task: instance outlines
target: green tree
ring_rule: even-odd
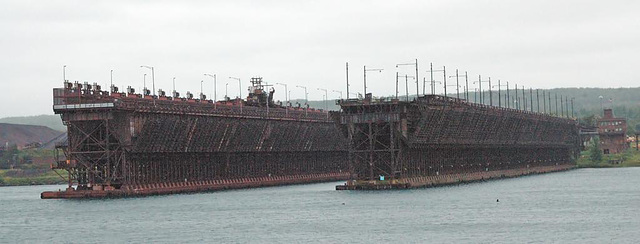
[[[593,138],[592,143],[590,150],[590,160],[595,163],[599,163],[602,161],[603,155],[599,145],[600,145],[599,138]]]
[[[1,158],[0,159],[0,168],[6,169],[7,168],[13,163],[14,163],[14,157],[18,154],[18,150],[17,145],[13,144],[10,144],[8,148],[4,151]]]
[[[579,119],[579,121],[581,125],[590,126],[596,126],[596,120],[595,115],[588,115],[590,116],[586,116]]]

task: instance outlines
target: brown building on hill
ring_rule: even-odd
[[[629,144],[626,142],[627,124],[626,118],[616,118],[614,117],[612,109],[604,109],[604,117],[598,120],[598,132],[600,140],[600,146],[604,154],[613,154],[620,153],[629,148]]]

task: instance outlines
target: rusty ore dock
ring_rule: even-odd
[[[328,111],[280,105],[273,102],[273,90],[267,92],[261,78],[253,78],[250,93],[247,99],[226,99],[222,101],[207,100],[203,94],[196,100],[189,92],[184,99],[174,90],[173,96],[167,96],[160,90],[158,96],[150,95],[147,89],[138,95],[130,86],[124,94],[113,85],[110,92],[102,91],[99,85],[64,82],[64,88],[54,88],[54,113],[59,114],[67,127],[68,141],[57,146],[57,161],[51,168],[67,170],[69,183],[67,190],[43,192],[40,198],[92,198],[138,196],[194,192],[342,180],[348,179],[346,140],[339,132]]]
[[[412,101],[386,100],[375,100],[368,93],[364,100],[345,100],[338,102],[342,109],[338,121],[342,135],[348,138],[350,179],[343,185],[336,186],[337,190],[365,190],[398,189],[433,186],[490,179],[567,170],[575,167],[575,161],[580,150],[580,140],[576,121],[533,112],[471,103],[461,99],[434,95],[421,96]]]

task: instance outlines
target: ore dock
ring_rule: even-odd
[[[262,82],[262,78],[252,78],[249,96],[245,99],[226,99],[222,101],[207,100],[202,93],[198,99],[188,92],[185,98],[175,91],[169,97],[161,89],[156,97],[145,88],[140,95],[130,86],[126,92],[121,92],[113,85],[109,93],[96,84],[64,82],[64,87],[53,89],[54,100],[53,111],[60,115],[67,128],[68,142],[57,145],[57,160],[51,168],[67,170],[68,186],[66,190],[43,192],[40,198],[92,198],[138,196],[193,192],[344,180],[348,178],[346,141],[327,111],[274,103],[273,98],[274,91]]]
[[[434,95],[421,96],[412,101],[373,99],[370,93],[363,99],[354,99],[339,101],[342,111],[338,117],[341,132],[348,140],[349,147],[348,151],[350,178],[345,184],[336,186],[337,190],[373,190],[417,188],[491,179],[567,170],[575,167],[575,161],[579,154],[580,144],[577,121],[570,119],[550,116],[546,114],[467,102],[463,99]]]

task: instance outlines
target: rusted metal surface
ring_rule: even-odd
[[[539,113],[469,103],[464,100],[431,95],[420,97],[414,102],[361,100],[349,100],[341,101],[342,113],[334,115],[341,125],[341,132],[348,138],[349,150],[350,179],[345,186],[340,186],[336,189],[376,189],[371,185],[386,185],[380,189],[386,189],[392,185],[412,187],[431,185],[431,178],[448,175],[463,181],[473,181],[477,178],[462,176],[482,172],[487,175],[494,175],[490,172],[507,172],[504,177],[528,174],[533,171],[538,172],[555,171],[573,167],[580,148],[580,141],[577,124],[574,120],[554,117]],[[485,177],[480,174],[480,179]]]
[[[326,111],[310,109],[278,106],[269,101],[270,107],[266,108],[267,99],[254,99],[258,103],[248,104],[242,100],[214,101],[164,97],[143,96],[133,93],[126,94],[115,91],[108,93],[87,85],[65,83],[65,87],[54,89],[54,112],[61,115],[68,130],[68,143],[58,146],[59,160],[52,168],[68,170],[69,186],[68,191],[43,193],[42,198],[60,198],[143,195],[250,187],[347,179],[346,140],[339,134],[335,123],[328,118]]]

